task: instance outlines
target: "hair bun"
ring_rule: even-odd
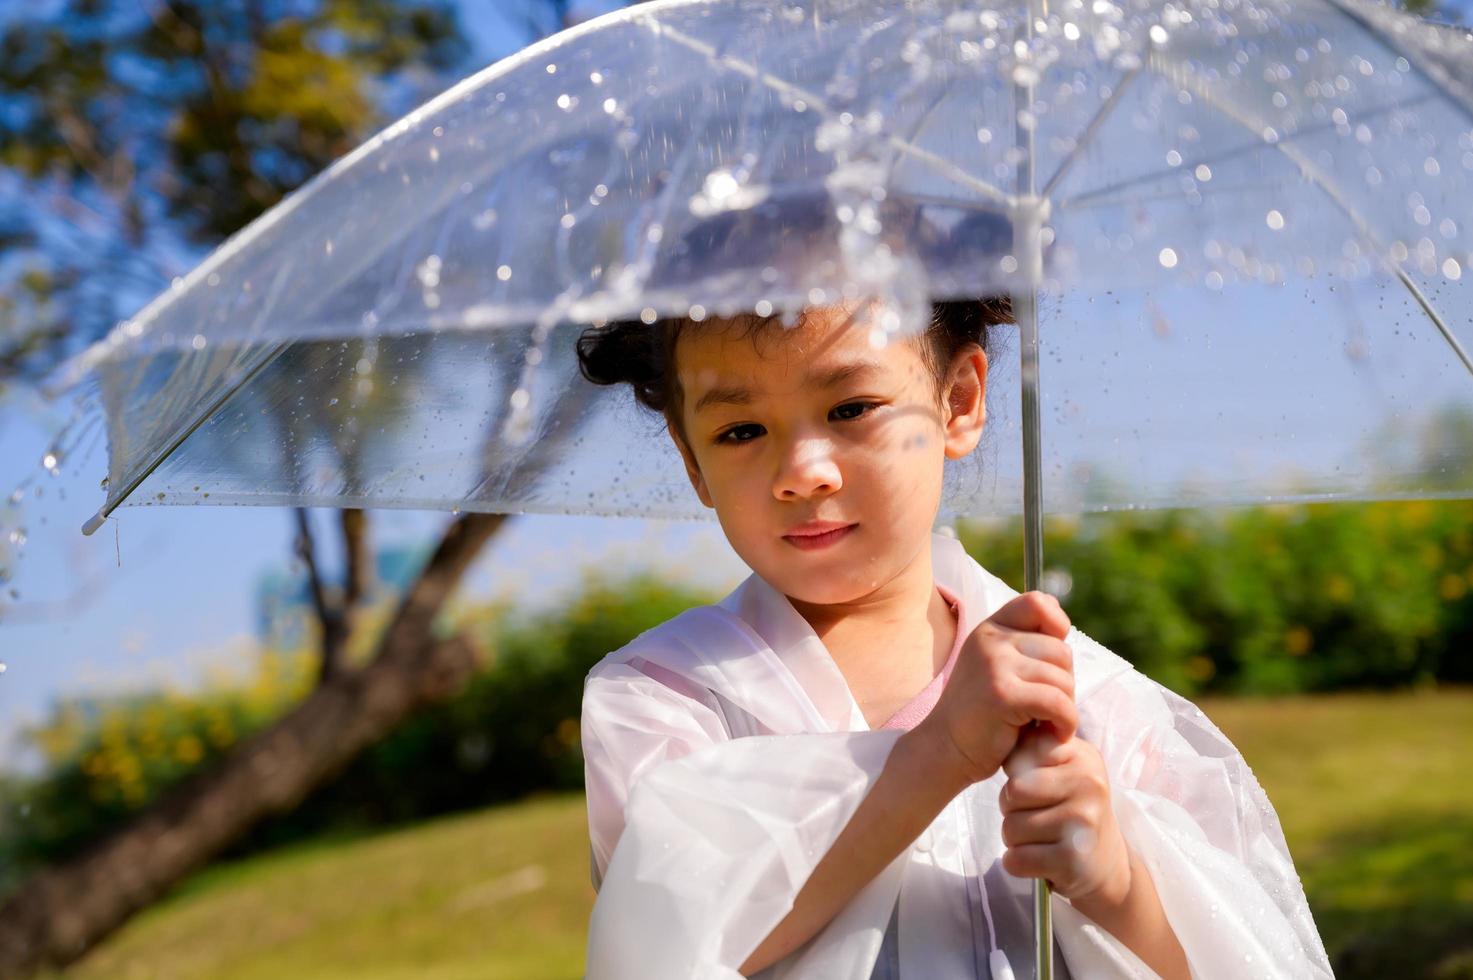
[[[602,385],[630,384],[637,399],[652,410],[663,411],[665,399],[665,373],[664,340],[666,333],[665,323],[647,324],[638,320],[622,320],[587,329],[579,337],[576,344],[580,372],[591,383]]]

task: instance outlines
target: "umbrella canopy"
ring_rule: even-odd
[[[1357,0],[1052,4],[847,0],[788,6],[761,0],[668,0],[612,13],[495,64],[393,125],[244,231],[65,370],[63,384],[86,383],[106,410],[110,461],[101,518],[121,503],[257,503],[701,516],[675,453],[624,390],[595,389],[578,375],[572,340],[590,321],[795,310],[804,305],[873,296],[887,313],[870,325],[887,335],[914,329],[928,300],[998,294],[1036,297],[1042,374],[1044,509],[1071,510],[1288,499],[1464,494],[1473,488],[1473,449],[1439,434],[1473,406],[1470,293],[1462,279],[1473,255],[1473,39]],[[1007,513],[1021,507],[1017,378],[1006,366],[994,373],[985,449],[948,473],[949,512]]]

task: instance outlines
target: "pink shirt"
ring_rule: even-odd
[[[963,618],[959,599],[937,583],[938,591],[949,605],[956,620],[956,636],[948,657],[939,674],[909,702],[888,719],[880,728],[909,730],[925,718],[935,706],[954,667],[966,634],[962,628]]]

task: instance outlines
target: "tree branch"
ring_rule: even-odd
[[[295,545],[296,553],[306,567],[310,592],[319,623],[319,662],[318,685],[322,686],[337,678],[343,670],[343,655],[347,637],[344,603],[329,598],[316,561],[309,516],[306,508],[295,508],[297,535]]]
[[[371,550],[367,543],[368,518],[365,511],[357,508],[346,508],[339,511],[346,569],[343,608],[348,617],[373,585],[374,573]]]

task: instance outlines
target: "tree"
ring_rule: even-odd
[[[98,337],[222,239],[253,219],[387,121],[443,86],[463,67],[466,48],[447,0],[67,0],[46,15],[12,19],[0,36],[0,388],[35,379]],[[307,571],[320,626],[320,683],[304,702],[198,777],[77,857],[35,874],[0,903],[0,977],[17,977],[74,960],[262,820],[289,809],[420,707],[447,698],[473,669],[473,651],[464,637],[440,635],[440,615],[464,572],[505,521],[502,515],[465,515],[453,520],[361,667],[343,661],[369,568],[368,516],[344,509],[339,523],[348,573],[338,589],[321,576],[309,524],[299,513],[295,547]],[[528,21],[556,29],[577,18],[564,0],[525,0]],[[551,18],[531,20],[542,2]]]

